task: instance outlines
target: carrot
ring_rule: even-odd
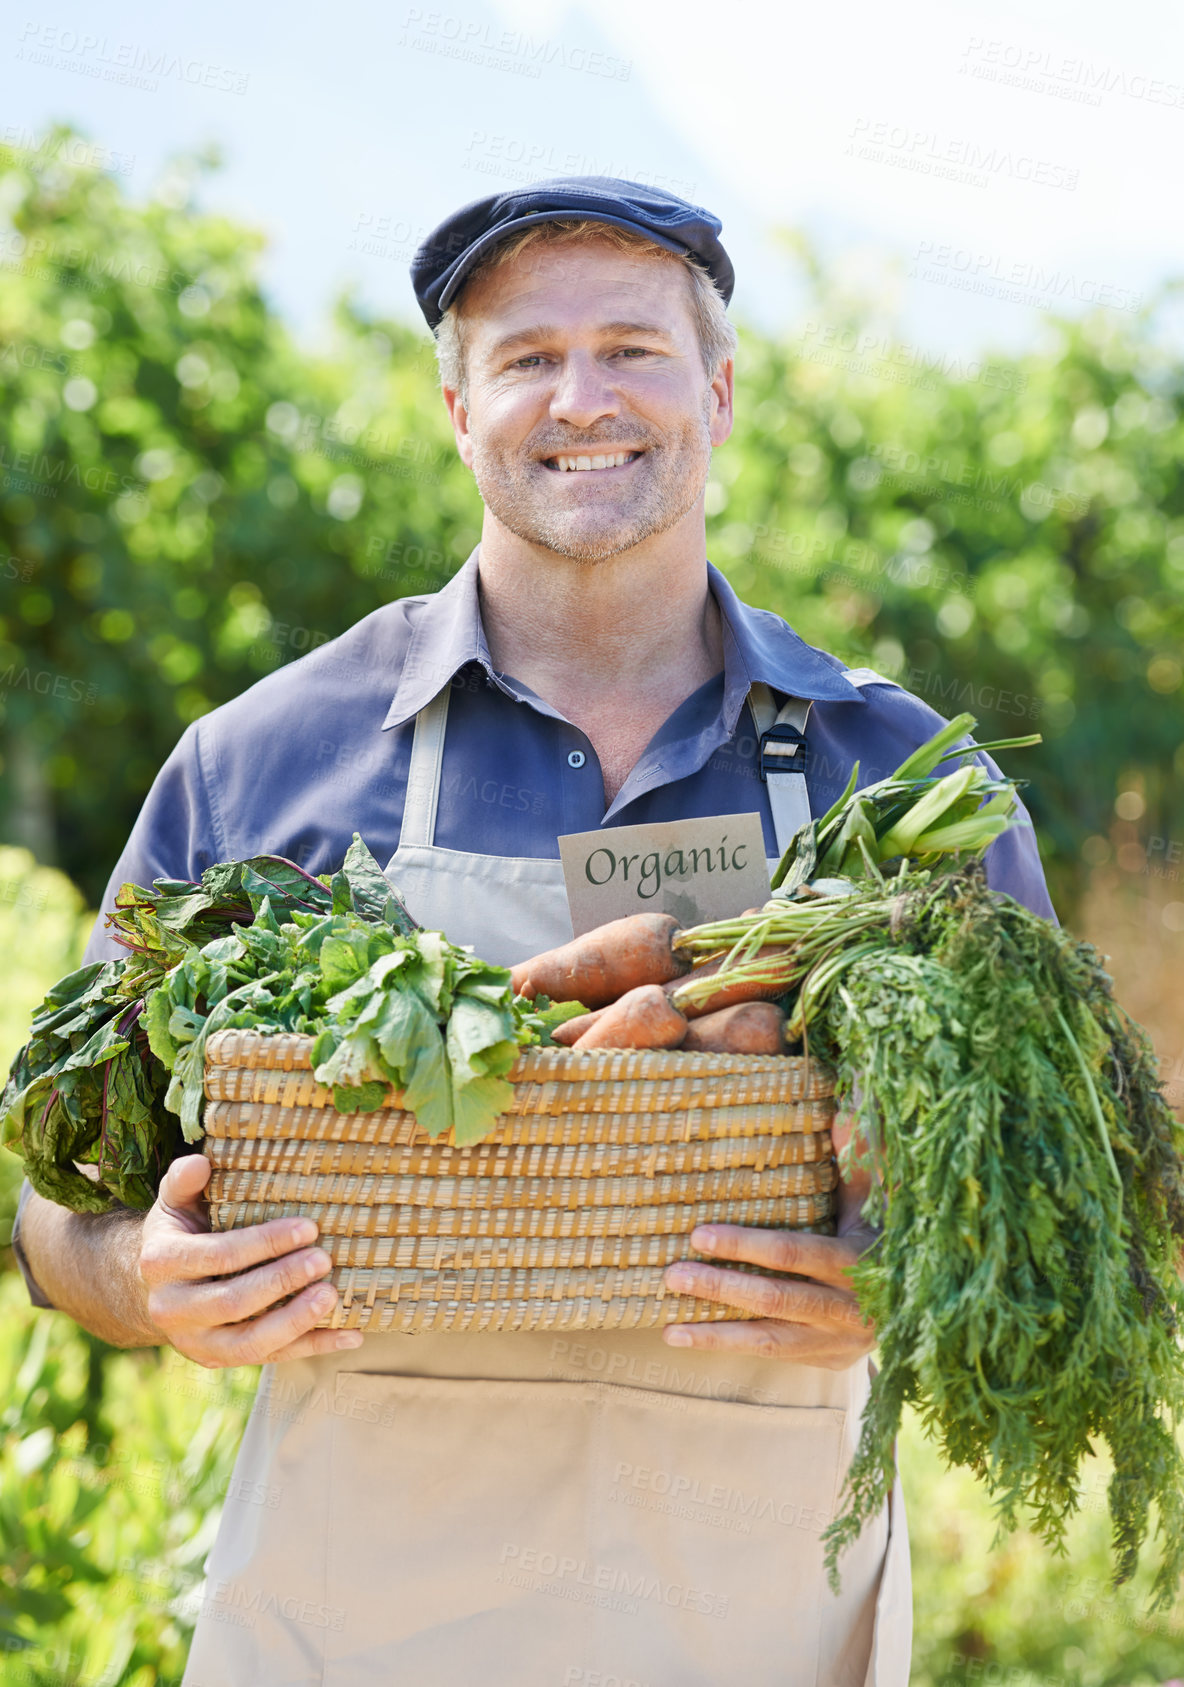
[[[677,920],[669,914],[644,913],[613,921],[575,938],[570,943],[518,964],[511,971],[514,993],[532,998],[541,993],[558,1002],[578,1001],[590,1008],[606,1007],[640,984],[662,985],[689,972],[690,958],[674,953],[672,941],[679,928]]]
[[[583,1033],[596,1023],[606,1010],[602,1008],[574,1018],[552,1028],[551,1033],[552,1041],[563,1046],[572,1046]]]
[[[731,1006],[698,1017],[690,1025],[681,1047],[685,1051],[722,1053],[779,1054],[785,1051],[784,1029],[785,1013],[769,1001],[752,1001]]]
[[[672,1004],[667,994],[658,984],[646,984],[630,990],[596,1016],[596,1020],[575,1043],[576,1049],[615,1048],[641,1048],[664,1049],[678,1047],[687,1033],[687,1020]]]
[[[790,987],[788,982],[772,982],[755,979],[738,979],[703,999],[688,1001],[684,993],[685,987],[711,977],[719,970],[721,962],[713,961],[695,968],[689,977],[669,982],[665,987],[673,1003],[691,1021],[731,1006],[749,1002],[775,1000],[785,994]],[[758,951],[757,960],[767,957],[784,957],[785,949],[767,945]]]

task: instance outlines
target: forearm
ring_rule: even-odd
[[[127,1210],[100,1214],[75,1213],[33,1193],[22,1216],[21,1239],[30,1270],[55,1307],[69,1314],[77,1323],[112,1346],[126,1348],[163,1345],[164,1338],[147,1315],[147,1290],[140,1277],[139,1260],[145,1213]]]

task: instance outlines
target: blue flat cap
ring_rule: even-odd
[[[585,175],[531,183],[509,192],[472,202],[451,215],[422,242],[411,264],[411,277],[416,296],[430,328],[434,330],[474,265],[488,249],[512,232],[538,223],[589,218],[641,233],[674,253],[690,253],[704,265],[726,304],[732,296],[735,278],[732,264],[718,238],[722,228],[721,221],[706,210],[662,190],[619,179]]]

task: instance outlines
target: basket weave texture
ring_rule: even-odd
[[[384,1108],[365,1114],[341,1114],[311,1073],[311,1037],[230,1030],[212,1035],[205,1051],[206,1153],[214,1166],[208,1192],[212,1227],[219,1231],[301,1212],[316,1220],[340,1303],[323,1325],[381,1332],[607,1329],[742,1318],[734,1307],[664,1290],[664,1267],[696,1256],[688,1241],[695,1225],[713,1221],[833,1233],[837,1177],[830,1132],[834,1109],[832,1075],[817,1063],[791,1057],[645,1051],[525,1049],[511,1073],[513,1103],[481,1143],[463,1149],[428,1138],[393,1087]]]

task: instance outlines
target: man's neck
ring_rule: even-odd
[[[483,626],[495,668],[524,683],[587,735],[600,758],[609,803],[650,739],[680,703],[724,667],[721,616],[708,586],[704,535],[680,535],[677,528],[627,552],[598,563],[578,562],[524,545],[488,523],[481,544],[479,576]]]
[[[702,535],[698,546],[651,542],[600,562],[580,562],[515,541],[508,547],[487,532],[481,540],[479,574],[482,621],[495,668],[524,682],[555,707],[562,707],[552,691],[593,701],[623,691],[667,697],[672,689],[681,690],[672,707],[721,669],[724,660],[719,613],[709,589]]]

